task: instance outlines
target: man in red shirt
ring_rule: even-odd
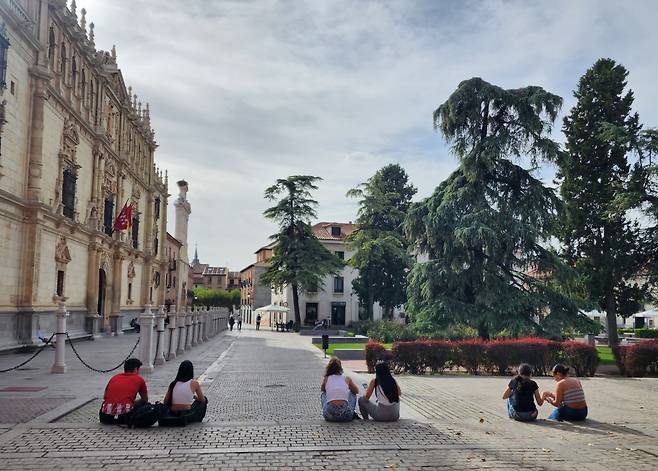
[[[146,384],[144,380],[139,374],[139,370],[142,364],[140,360],[135,358],[130,358],[124,362],[124,373],[117,374],[111,378],[106,387],[104,395],[104,400],[99,413],[100,422],[106,424],[129,424],[131,415],[140,407],[148,402],[148,394]],[[140,400],[136,400],[137,392],[140,396]]]

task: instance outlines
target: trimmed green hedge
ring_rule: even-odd
[[[470,339],[459,341],[425,340],[394,342],[392,349],[391,361],[396,373],[424,374],[428,372],[441,373],[447,368],[462,367],[469,373],[475,375],[485,372],[491,374],[510,375],[520,363],[528,363],[532,365],[536,375],[547,375],[555,363],[562,362],[571,367],[577,375],[593,376],[598,366],[598,353],[595,347],[586,344],[570,341],[560,343],[545,339],[528,337],[520,339],[502,339],[491,341],[485,341],[478,339]],[[366,356],[369,370],[387,353],[381,344],[371,341],[366,348]]]

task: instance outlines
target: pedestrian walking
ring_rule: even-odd
[[[259,330],[261,321],[261,316],[259,313],[256,318],[256,330]]]
[[[240,332],[241,331],[242,321],[242,317],[240,313],[239,313],[237,317],[237,328]]]
[[[234,330],[233,329],[234,323],[235,325],[235,320],[233,314],[231,314],[229,318],[229,323],[230,331]]]

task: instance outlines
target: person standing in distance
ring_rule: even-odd
[[[261,319],[261,315],[259,313],[256,318],[256,330],[259,330],[260,326]]]

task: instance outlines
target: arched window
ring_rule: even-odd
[[[85,96],[86,84],[86,76],[85,71],[83,68],[81,72],[80,87],[80,93],[83,104],[86,104]]]
[[[66,63],[67,59],[66,52],[66,47],[64,43],[65,42],[62,42],[60,48],[60,73],[62,77],[62,80],[65,84],[66,78]]]
[[[77,63],[75,55],[72,56],[71,65],[71,83],[73,90],[74,94],[76,90],[77,80]]]
[[[50,26],[49,33],[49,45],[48,54],[49,62],[52,69],[54,65],[55,50],[56,46],[56,41],[55,37],[54,28],[53,26]]]

